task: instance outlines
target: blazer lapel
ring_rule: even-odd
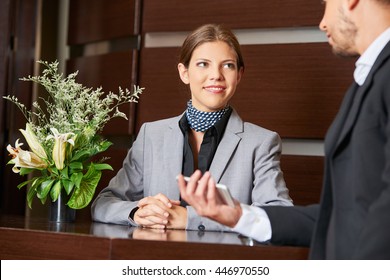
[[[177,118],[173,119],[164,135],[164,143],[162,148],[164,152],[164,157],[163,162],[167,167],[163,169],[168,173],[163,175],[168,177],[173,179],[171,180],[175,180],[176,176],[182,172],[183,152],[183,146],[184,138],[179,136],[183,135],[178,125],[181,115]],[[178,199],[179,197],[179,188],[168,188],[166,195],[171,198]],[[174,185],[177,183],[173,181]]]
[[[339,136],[337,140],[336,148],[337,148],[352,128],[358,115],[359,110],[363,99],[368,90],[368,83],[366,83],[361,87],[355,88],[355,92],[352,92],[352,101],[349,107],[348,113],[346,118],[344,122],[343,121],[343,126]]]
[[[346,119],[350,110],[350,108],[354,98],[354,96],[359,84],[353,83],[348,90],[346,94],[340,107],[340,109],[328,131],[325,138],[325,154],[330,155],[335,148],[340,134]]]
[[[360,110],[364,97],[369,91],[369,89],[372,83],[373,77],[377,71],[383,63],[390,55],[390,41],[378,57],[364,83],[361,87],[359,87],[355,93],[349,91],[348,94],[352,94],[352,104],[349,105],[349,112],[345,121],[345,122],[341,122],[341,126],[344,123],[341,130],[340,135],[337,140],[337,143],[334,150],[335,151],[345,138],[351,130],[354,125]]]
[[[237,146],[241,140],[240,134],[243,133],[243,122],[234,109],[228,122],[225,130],[224,135],[218,147],[213,159],[212,163],[210,167],[210,171],[215,181],[219,182],[225,170],[227,165],[231,158]]]

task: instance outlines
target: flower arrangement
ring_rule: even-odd
[[[137,86],[132,91],[119,88],[118,94],[111,92],[105,94],[101,88],[93,89],[85,87],[75,81],[78,72],[73,73],[66,77],[58,73],[58,61],[50,63],[42,61],[37,61],[45,67],[41,76],[30,76],[20,79],[24,81],[30,81],[43,86],[48,94],[47,98],[40,98],[41,104],[33,102],[31,112],[14,96],[5,96],[4,98],[14,103],[20,109],[27,121],[25,129],[20,129],[31,151],[24,150],[20,147],[24,144],[17,140],[14,147],[8,144],[7,149],[12,158],[7,164],[13,164],[13,172],[23,175],[31,174],[30,179],[16,186],[19,188],[31,184],[27,194],[28,207],[32,208],[33,197],[37,196],[44,205],[49,195],[53,202],[58,199],[60,192],[64,189],[69,197],[67,204],[70,208],[79,209],[86,207],[91,201],[103,170],[112,170],[112,166],[103,162],[108,158],[104,158],[97,162],[92,162],[92,157],[108,149],[113,143],[103,139],[99,134],[107,122],[114,117],[121,117],[127,119],[126,115],[118,109],[120,105],[131,102],[137,102],[140,95],[144,89]]]

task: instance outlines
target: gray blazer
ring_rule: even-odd
[[[103,189],[92,204],[92,218],[96,221],[109,223],[138,225],[129,218],[129,213],[136,207],[139,200],[147,196],[151,196],[161,193],[174,200],[178,200],[180,195],[176,180],[176,176],[182,172],[184,137],[178,125],[181,116],[143,124],[136,139],[123,162],[123,166],[105,189]],[[291,206],[292,202],[288,194],[280,167],[281,141],[278,134],[247,122],[243,122],[234,109],[210,167],[210,171],[216,182],[224,184],[228,186],[233,196],[242,203],[257,205],[278,205]],[[206,218],[198,216],[192,206],[187,206],[187,229],[196,230],[201,224],[207,230],[228,230],[228,228]]]

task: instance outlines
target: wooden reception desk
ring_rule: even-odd
[[[164,259],[168,260],[177,259],[222,259],[308,259],[308,248],[266,245],[260,244],[248,238],[233,233],[221,232],[209,232],[174,230],[161,230],[143,229],[126,226],[91,222],[59,223],[53,223],[41,218],[29,218],[13,216],[0,216],[0,256],[1,260],[10,259],[83,259],[99,260],[108,259]]]

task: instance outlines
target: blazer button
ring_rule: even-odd
[[[202,224],[198,226],[198,230],[203,231],[205,231],[205,226]]]

